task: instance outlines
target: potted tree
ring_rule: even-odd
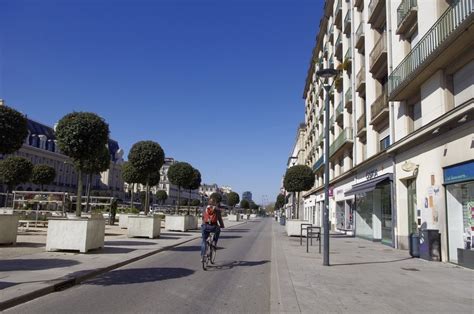
[[[195,175],[194,169],[189,163],[183,162],[177,162],[169,167],[168,172],[168,178],[171,184],[178,186],[178,200],[175,215],[168,215],[165,219],[165,230],[182,231],[188,231],[191,227],[191,218],[188,216],[179,216],[179,211],[181,203],[181,188],[188,188],[191,186],[193,179]]]
[[[46,249],[48,251],[61,250],[77,250],[82,253],[92,250],[104,247],[105,229],[105,219],[102,217],[95,217],[89,218],[81,217],[82,211],[83,176],[88,170],[88,163],[101,155],[109,140],[109,126],[103,119],[94,113],[86,112],[73,112],[65,116],[58,122],[56,130],[56,137],[59,147],[63,154],[69,157],[74,165],[77,173],[77,187],[75,217],[67,219],[61,218],[50,219],[48,226]]]
[[[137,173],[138,182],[145,186],[144,215],[130,216],[128,218],[128,237],[142,237],[155,238],[160,236],[161,220],[158,215],[148,216],[149,210],[150,187],[158,184],[160,179],[160,170],[164,163],[164,151],[158,143],[151,141],[141,141],[134,144],[131,149],[128,158],[130,163]]]
[[[242,218],[247,220],[248,219],[247,212],[250,207],[250,202],[248,200],[244,199],[242,200],[241,200],[240,204],[240,208],[246,211],[245,212],[245,213],[241,215],[241,219]]]
[[[130,207],[129,211],[125,213],[121,213],[119,216],[119,227],[123,229],[128,228],[128,217],[136,214],[140,211],[134,208],[134,192],[135,184],[139,183],[140,178],[137,171],[130,162],[125,162],[122,166],[122,176],[123,180],[127,183],[129,187],[130,197]]]
[[[240,215],[239,215],[234,212],[234,208],[240,201],[239,193],[238,195],[237,193],[232,191],[233,192],[228,193],[227,196],[227,202],[228,204],[231,208],[231,214],[228,215],[228,220],[231,221],[239,221],[240,219]]]
[[[284,188],[289,192],[297,193],[297,205],[295,211],[294,200],[295,198],[293,197],[292,217],[294,217],[297,219],[290,219],[286,221],[286,225],[288,236],[296,235],[300,235],[300,226],[302,223],[306,223],[308,222],[300,219],[299,207],[300,203],[300,192],[308,190],[312,188],[314,184],[315,180],[315,176],[311,168],[305,165],[297,165],[287,169],[284,179]]]
[[[16,186],[22,183],[28,182],[32,174],[33,164],[26,158],[12,156],[0,162],[0,181],[7,185],[7,199],[10,191]],[[13,209],[6,212],[0,212],[0,244],[16,244],[17,230],[19,218],[18,215],[14,214]]]

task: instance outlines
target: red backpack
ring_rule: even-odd
[[[211,206],[208,206],[205,211],[204,213],[204,217],[203,218],[205,223],[213,225],[217,225],[218,218],[217,215],[217,209]]]

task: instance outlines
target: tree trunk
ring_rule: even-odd
[[[297,195],[298,195],[297,198],[297,219],[301,218],[300,217],[299,213],[300,199],[300,193],[298,190]]]
[[[89,212],[90,210],[90,191],[92,178],[92,174],[88,174],[87,177],[86,195],[86,212]]]
[[[176,214],[179,215],[180,203],[180,192],[181,188],[182,187],[178,186],[178,201]]]
[[[145,208],[144,211],[145,215],[148,215],[149,209],[149,192],[150,190],[149,181],[147,181],[146,186],[145,204]]]
[[[82,203],[83,184],[82,175],[82,171],[80,167],[79,166],[77,171],[78,173],[78,185],[77,189],[76,206],[76,217],[81,217]]]
[[[131,186],[131,200],[130,208],[132,211],[134,207],[133,203],[134,199],[134,183],[132,183]]]
[[[188,208],[187,215],[190,215],[191,197],[192,191],[193,190],[189,189],[189,195],[188,204]]]
[[[4,203],[4,207],[8,207],[8,203],[9,193],[12,188],[13,187],[7,186],[7,191],[5,201]]]

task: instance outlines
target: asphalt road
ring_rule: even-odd
[[[65,291],[54,293],[7,310],[8,313],[146,313],[154,312],[181,313],[266,313],[270,312],[271,234],[271,219],[256,219],[230,229],[224,229],[219,240],[216,265],[207,271],[203,271],[200,262],[200,241],[189,242],[170,251],[163,252],[92,279]]]

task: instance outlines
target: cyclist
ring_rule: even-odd
[[[210,234],[210,233],[214,233],[214,246],[217,246],[217,242],[220,234],[220,229],[225,227],[222,218],[221,211],[218,206],[219,206],[219,202],[215,198],[210,198],[208,204],[209,204],[205,209],[203,213],[203,219],[201,227],[202,234],[201,253],[201,260],[205,259],[204,258],[206,247],[206,241]]]

